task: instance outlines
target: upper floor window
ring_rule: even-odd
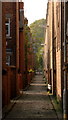
[[[10,18],[6,18],[6,24],[5,22],[6,28],[6,36],[9,37],[10,37]]]

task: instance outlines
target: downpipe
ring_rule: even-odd
[[[68,114],[67,116],[68,111],[67,108],[68,110],[67,105],[67,73],[65,63],[66,65],[66,25],[65,27],[66,23],[66,4],[65,0],[64,1],[64,83],[63,96],[63,119],[66,120],[67,120],[68,116]]]

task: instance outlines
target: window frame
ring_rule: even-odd
[[[12,56],[8,55],[6,57],[6,65],[10,66],[11,62],[11,57]]]
[[[7,24],[8,28],[8,34],[6,34],[6,37],[10,37],[10,18],[5,18],[8,19],[8,23],[5,23],[5,27]]]

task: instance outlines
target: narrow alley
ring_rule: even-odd
[[[7,114],[5,119],[8,120],[6,119],[11,120],[9,119],[13,120],[14,118],[18,119],[23,118],[56,118],[58,120],[57,114],[55,109],[47,92],[47,84],[46,86],[44,79],[43,81],[43,76],[41,75],[36,75],[32,81],[30,85],[27,90],[25,90],[24,89],[23,94],[19,99],[10,101],[13,102],[15,102],[15,105],[14,106],[8,114]]]
[[[0,118],[5,120],[9,120],[28,119],[28,118],[35,119],[35,118],[40,119],[45,118],[46,120],[51,119],[55,119],[54,118],[58,120],[63,118],[64,119],[68,120],[68,1],[64,0],[12,0],[8,2],[4,0],[1,2],[2,0],[0,2],[0,26],[1,24],[0,33]],[[36,18],[36,14],[37,12],[37,16]],[[44,12],[44,16],[42,16],[43,14]]]

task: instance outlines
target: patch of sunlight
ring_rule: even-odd
[[[36,84],[32,83],[29,85],[34,86],[46,86],[46,84],[38,84],[34,83]]]
[[[48,95],[48,93],[46,92],[41,93],[44,95]]]
[[[36,103],[34,102],[39,102],[43,103],[43,101],[39,100],[11,100],[11,103],[33,103],[31,102]],[[45,100],[44,99],[44,101],[45,101]]]
[[[42,83],[46,82],[45,81],[41,81],[37,80],[39,81],[33,80],[33,82]]]
[[[43,91],[41,92],[23,92],[23,94],[32,95],[48,95],[47,92]]]
[[[49,95],[53,95],[52,92],[51,94],[49,90],[47,93]]]

